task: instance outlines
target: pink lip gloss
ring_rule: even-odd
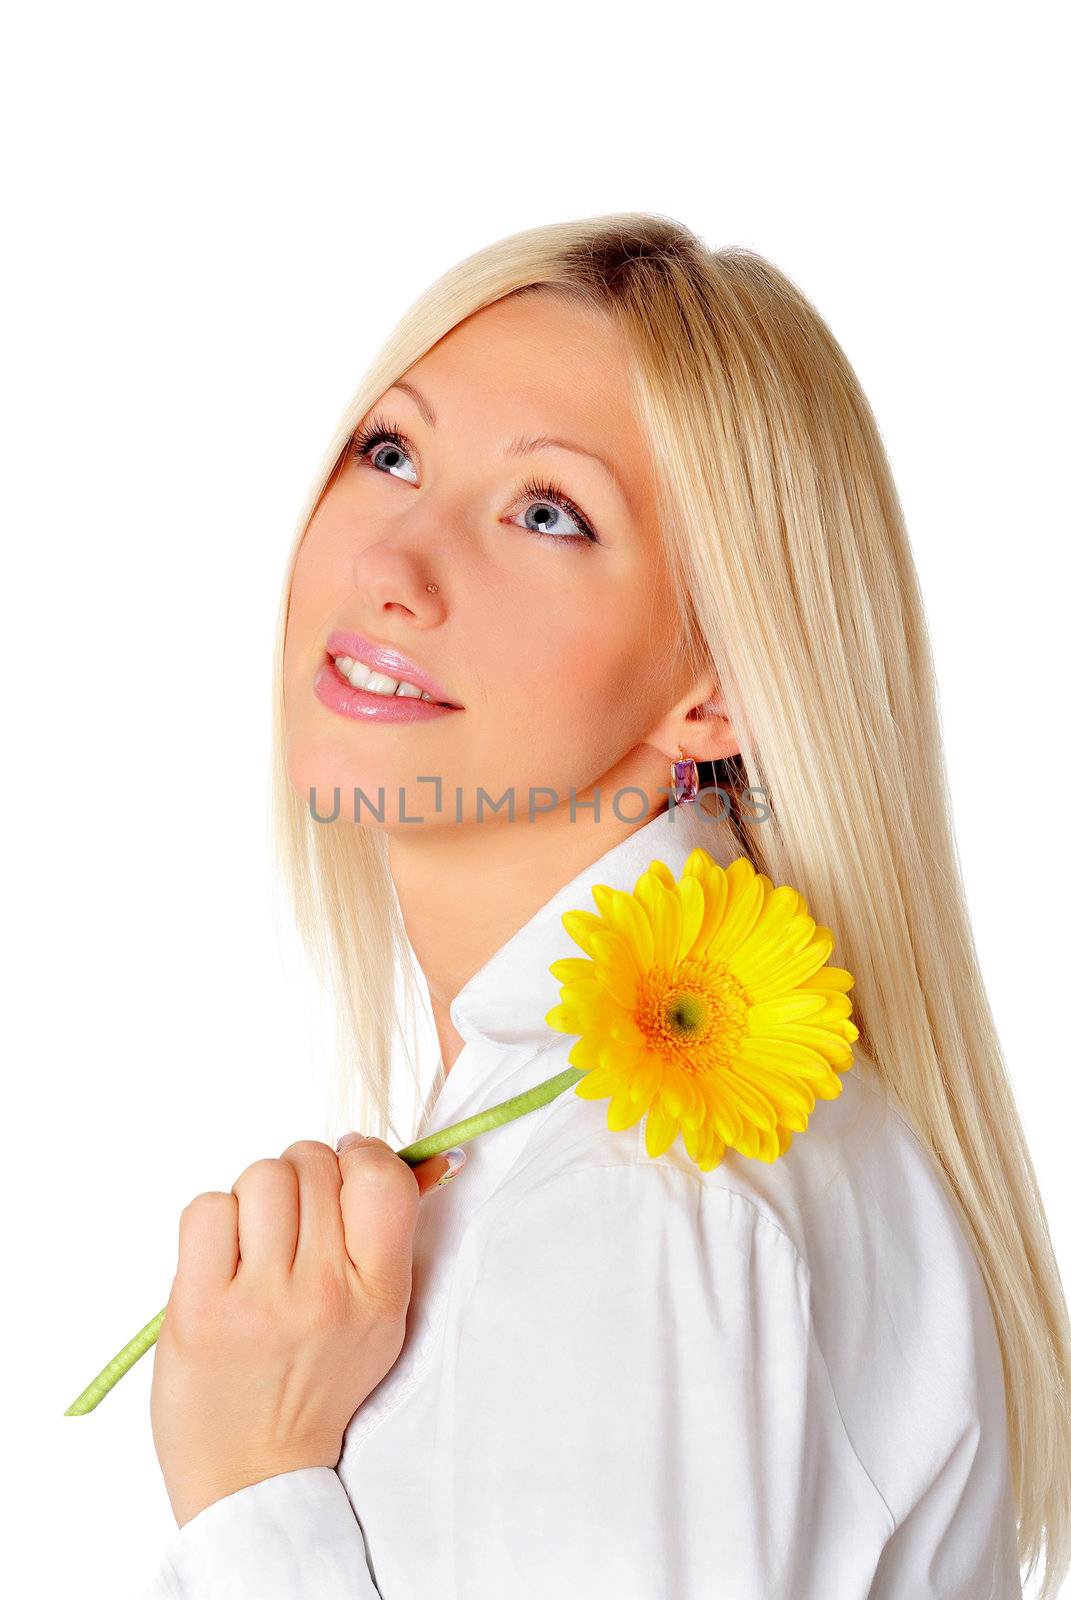
[[[397,723],[425,722],[452,714],[462,708],[443,705],[415,697],[378,694],[356,688],[340,673],[330,655],[317,671],[313,683],[313,690],[319,700],[330,709],[348,717]]]

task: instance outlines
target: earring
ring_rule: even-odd
[[[683,746],[678,746],[681,759],[671,762],[672,784],[675,805],[696,801],[698,793],[698,770],[696,760],[686,756]]]
[[[438,585],[435,583],[430,583],[426,585],[427,592],[434,593],[438,591]]]

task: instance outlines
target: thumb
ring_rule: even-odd
[[[358,1143],[346,1143],[350,1135],[339,1141],[338,1159],[342,1180],[340,1202],[347,1253],[367,1287],[380,1299],[404,1312],[411,1293],[412,1244],[421,1192],[410,1168],[382,1139],[357,1134]]]

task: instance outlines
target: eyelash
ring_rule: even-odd
[[[522,496],[537,501],[549,502],[566,511],[584,532],[578,535],[552,534],[531,527],[523,530],[542,539],[557,543],[587,544],[600,542],[589,520],[580,509],[554,481],[529,479],[521,488]],[[355,459],[365,460],[382,444],[387,443],[411,456],[413,451],[409,440],[396,426],[378,415],[373,415],[365,425],[357,430],[351,439],[350,450]]]

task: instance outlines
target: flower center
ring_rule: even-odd
[[[649,969],[638,986],[635,1021],[653,1051],[673,1060],[678,1067],[691,1074],[709,1073],[730,1064],[747,1034],[747,1015],[751,1002],[745,987],[722,963],[698,958],[688,958],[670,968],[656,966]]]
[[[709,1022],[710,1006],[706,996],[702,994],[681,991],[670,998],[665,1007],[665,1022],[671,1032],[685,1038],[696,1038],[704,1032]]]

